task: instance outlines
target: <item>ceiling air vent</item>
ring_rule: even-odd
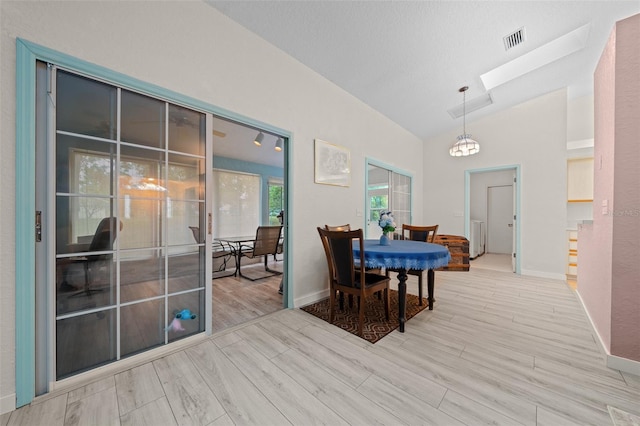
[[[525,40],[525,36],[524,27],[521,28],[503,38],[506,52],[507,51],[516,46],[524,42]]]

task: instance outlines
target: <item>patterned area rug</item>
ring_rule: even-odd
[[[386,320],[384,312],[384,302],[376,297],[368,297],[366,300],[365,315],[363,338],[371,343],[375,343],[399,326],[398,317],[398,292],[395,290],[390,290],[390,317],[389,321]],[[345,296],[345,310],[340,310],[338,302],[336,308],[334,316],[334,325],[343,329],[357,336],[358,334],[358,310],[357,303],[354,299],[353,307],[349,308],[348,303],[348,298]],[[299,308],[329,323],[329,299],[327,298],[313,304]],[[429,306],[426,298],[423,300],[423,306],[418,306],[419,300],[417,295],[407,294],[406,314],[407,320],[411,318]]]

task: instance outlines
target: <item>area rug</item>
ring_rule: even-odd
[[[390,318],[387,322],[384,312],[384,302],[376,297],[366,297],[365,316],[363,338],[371,343],[375,343],[399,326],[398,317],[398,292],[395,290],[390,290]],[[357,304],[354,300],[353,308],[348,306],[348,300],[345,300],[344,306],[345,310],[340,310],[338,302],[335,309],[333,326],[334,325],[358,336],[358,309]],[[302,307],[300,309],[329,323],[329,299],[327,298],[313,304]],[[406,313],[407,320],[411,318],[423,310],[428,306],[427,300],[423,298],[423,306],[418,306],[419,300],[417,295],[407,294]]]

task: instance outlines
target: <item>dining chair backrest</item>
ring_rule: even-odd
[[[330,272],[330,275],[336,284],[348,287],[361,288],[364,284],[360,282],[364,279],[364,274],[359,274],[361,280],[356,282],[355,265],[353,250],[353,241],[357,239],[360,249],[360,264],[364,264],[364,258],[363,235],[362,229],[350,231],[331,231],[317,227],[318,231],[320,235],[325,251]]]
[[[335,226],[327,225],[325,223],[325,230],[334,231],[350,231],[351,229],[350,224],[340,225]]]
[[[255,241],[253,247],[253,255],[258,256],[272,254],[276,254],[278,250],[278,246],[280,239],[283,226],[281,225],[274,226],[259,226],[256,231]]]
[[[325,251],[330,277],[329,314],[329,323],[333,323],[337,293],[358,297],[358,334],[363,338],[364,328],[366,297],[382,292],[382,297],[384,301],[385,317],[389,320],[389,278],[384,275],[366,272],[362,269],[356,271],[354,256],[354,245],[358,244],[360,265],[364,266],[365,256],[363,234],[362,229],[346,231],[331,231],[317,227]]]
[[[402,238],[415,241],[421,241],[426,242],[433,243],[436,235],[437,231],[439,225],[427,226],[416,226],[404,224],[402,226]]]

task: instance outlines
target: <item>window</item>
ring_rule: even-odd
[[[270,179],[269,182],[268,193],[269,191],[269,225],[279,225],[280,223],[279,215],[284,209],[284,187],[282,181],[278,180]]]
[[[247,236],[255,235],[256,230],[260,223],[260,177],[256,175],[220,170],[214,170],[214,192],[213,196],[214,226],[214,237]]]
[[[373,238],[380,236],[382,232],[378,224],[379,217],[382,211],[392,211],[397,226],[400,230],[403,224],[411,224],[411,177],[406,174],[393,171],[378,165],[368,164],[367,190],[368,204],[368,237]]]

